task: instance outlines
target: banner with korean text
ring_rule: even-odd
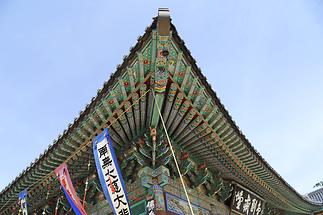
[[[232,201],[231,210],[239,214],[244,215],[262,215],[265,207],[265,203],[263,199],[254,193],[238,184],[235,184],[234,194],[233,197]]]
[[[68,171],[67,165],[68,164],[64,163],[57,168],[54,171],[61,185],[63,191],[67,199],[76,215],[87,215],[87,214],[74,188]]]
[[[22,212],[23,215],[28,215],[27,202],[27,189],[24,190],[20,192],[18,198],[19,196],[19,200]]]
[[[122,176],[111,140],[107,128],[102,133],[97,136],[93,141],[93,150],[96,166],[103,191],[108,202],[115,215],[130,215],[131,213],[127,194]]]

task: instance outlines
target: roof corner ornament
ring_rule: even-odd
[[[158,11],[158,19],[157,26],[158,34],[162,36],[168,36],[170,31],[170,13],[168,8],[159,8]]]

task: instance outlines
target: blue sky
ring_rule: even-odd
[[[122,58],[136,42],[136,38],[141,35],[157,13],[158,7],[169,7],[174,24],[212,86],[241,129],[254,146],[278,173],[300,193],[309,193],[316,182],[323,179],[323,173],[320,168],[323,160],[323,2],[318,0],[252,1],[162,1],[132,1],[78,0],[35,1],[1,0],[0,5],[0,142],[0,190],[10,182],[40,154],[68,125],[102,85],[115,70],[116,65],[122,62]]]

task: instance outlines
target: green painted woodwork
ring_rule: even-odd
[[[169,43],[170,37],[168,36],[163,36],[155,35],[157,33],[155,32],[152,34],[158,37],[153,39],[154,40],[158,39],[157,40],[157,46],[156,50],[157,52],[157,56],[155,60],[154,85],[155,98],[154,102],[155,102],[153,109],[153,113],[152,117],[151,126],[152,128],[156,128],[158,124],[160,116],[158,108],[161,109],[164,98],[164,94],[168,80],[168,76],[169,76],[167,68],[168,60],[169,47]]]
[[[145,215],[147,214],[146,201],[147,200],[144,200],[140,201],[131,206],[131,208],[132,214],[137,215]]]
[[[232,194],[233,188],[231,184],[229,183],[224,183],[222,188],[219,192],[219,200],[222,202],[226,201]]]
[[[122,165],[120,165],[124,167],[126,166],[128,161],[131,160],[135,160],[135,161],[142,166],[151,166],[152,164],[153,150],[153,140],[149,130],[137,139],[133,141],[133,143],[127,151],[125,151],[125,156],[126,160],[123,160]],[[158,135],[155,143],[156,151],[155,149],[156,168],[157,168],[162,165],[167,165],[170,160],[171,154],[168,146],[166,140],[162,131],[157,131]]]

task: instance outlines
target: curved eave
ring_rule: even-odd
[[[183,51],[186,59],[190,62],[192,66],[192,70],[198,75],[200,80],[205,87],[208,94],[212,96],[214,103],[219,107],[221,111],[225,116],[231,126],[239,136],[239,137],[255,157],[253,160],[253,163],[258,163],[260,162],[263,167],[271,174],[276,178],[274,179],[278,181],[293,195],[287,194],[283,191],[282,194],[285,194],[288,199],[292,202],[296,200],[301,204],[297,207],[295,204],[295,209],[300,210],[304,212],[309,212],[316,211],[323,207],[323,204],[311,201],[305,198],[300,194],[280,176],[256,150],[242,132],[236,124],[229,113],[219,99],[209,83],[207,82],[207,78],[203,75],[200,69],[196,64],[196,60],[193,58],[185,44],[178,34],[175,26],[171,23],[171,29],[173,32],[173,38]]]
[[[116,72],[111,74],[110,79],[104,83],[103,87],[97,91],[97,95],[91,99],[91,102],[85,106],[85,108],[80,112],[79,116],[75,118],[73,122],[69,124],[68,128],[64,130],[62,134],[58,135],[57,140],[54,140],[52,145],[51,145],[33,162],[25,169],[8,185],[0,192],[0,209],[4,210],[11,206],[17,202],[18,195],[20,191],[33,184],[35,184],[26,178],[33,178],[32,174],[35,172],[40,172],[44,173],[38,176],[41,177],[45,177],[53,171],[58,165],[50,165],[46,164],[48,160],[51,160],[51,156],[55,153],[63,156],[63,160],[69,156],[74,152],[70,150],[70,152],[62,150],[66,145],[66,140],[68,140],[68,136],[76,132],[88,117],[89,113],[94,110],[96,106],[101,104],[100,101],[104,99],[108,94],[113,86],[118,82],[118,78],[121,76],[125,69],[128,65],[128,62],[133,60],[136,56],[136,52],[138,51],[145,45],[151,34],[152,30],[156,28],[157,23],[157,19],[153,17],[153,21],[150,26],[146,28],[144,35],[137,38],[138,42],[135,46],[130,48],[130,52],[129,55],[125,56],[121,65],[117,65]],[[34,180],[41,181],[43,180],[36,179]]]

